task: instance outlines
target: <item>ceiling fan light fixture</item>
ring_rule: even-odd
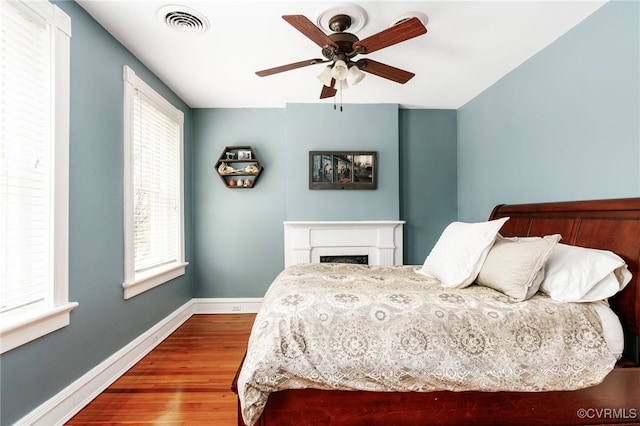
[[[318,77],[323,84],[320,95],[320,99],[335,97],[337,92],[359,83],[365,75],[360,71],[360,66],[368,73],[399,83],[404,84],[416,74],[370,59],[353,61],[354,57],[359,54],[368,54],[405,41],[426,33],[427,29],[418,18],[401,19],[390,28],[380,31],[368,37],[361,39],[345,30],[351,27],[352,19],[348,14],[332,15],[330,23],[333,33],[329,35],[303,15],[282,15],[283,19],[322,49],[322,55],[325,59],[310,59],[255,72],[260,77],[300,68],[319,63],[333,62],[330,69],[326,67]]]
[[[344,80],[340,80],[336,81],[335,88],[335,89],[339,91],[341,90],[348,89],[350,86],[345,78]]]
[[[353,65],[348,69],[347,77],[346,79],[349,86],[354,86],[360,82],[364,78],[366,74],[360,70],[357,66]]]
[[[317,78],[322,82],[324,86],[331,87],[332,71],[332,70],[331,66],[326,66],[321,73]]]
[[[333,78],[337,81],[341,81],[346,79],[348,74],[348,68],[346,63],[342,60],[337,60],[334,64],[331,73]]]

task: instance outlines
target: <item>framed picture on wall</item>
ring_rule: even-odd
[[[252,155],[251,150],[239,150],[237,153],[237,159],[240,160],[250,160],[252,159]]]
[[[377,152],[371,151],[309,151],[309,189],[377,189]]]

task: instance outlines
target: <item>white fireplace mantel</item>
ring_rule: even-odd
[[[318,263],[321,256],[346,255],[368,255],[370,265],[403,265],[403,229],[404,221],[285,221],[284,229],[285,267],[296,264],[305,263]]]

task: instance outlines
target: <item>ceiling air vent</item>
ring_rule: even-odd
[[[210,26],[208,20],[198,12],[185,6],[175,5],[169,5],[160,9],[157,16],[168,26],[173,29],[184,33],[197,34],[201,34],[207,31]]]

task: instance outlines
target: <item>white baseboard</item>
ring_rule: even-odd
[[[14,424],[17,425],[62,425],[70,419],[166,338],[194,314],[247,313],[257,313],[263,298],[203,298],[190,300],[157,324],[88,372]]]
[[[197,299],[192,299],[194,306],[194,314],[206,314],[223,313],[227,314],[234,313],[257,313],[262,303],[263,298],[199,298]]]

